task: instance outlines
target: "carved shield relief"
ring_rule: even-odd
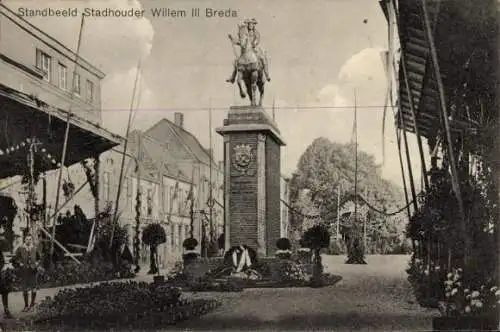
[[[232,163],[235,170],[242,175],[252,175],[253,173],[250,168],[251,165],[255,158],[255,154],[253,150],[251,145],[247,144],[238,144],[233,149],[233,154]]]

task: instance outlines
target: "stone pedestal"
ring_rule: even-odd
[[[261,107],[249,106],[235,106],[230,108],[227,119],[224,120],[224,126],[215,130],[224,137],[225,193],[225,250],[233,246],[245,244],[254,249],[261,256],[273,255],[276,248],[275,244],[280,235],[280,147],[285,144],[275,123]]]

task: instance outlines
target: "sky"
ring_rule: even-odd
[[[271,114],[274,104],[276,121],[287,144],[282,150],[282,174],[292,175],[302,154],[316,137],[326,137],[333,141],[345,143],[352,139],[354,112],[353,105],[357,104],[358,140],[360,149],[375,156],[377,162],[382,164],[382,176],[401,186],[401,174],[396,142],[392,109],[389,109],[385,120],[385,158],[383,158],[383,106],[388,85],[380,51],[387,49],[387,22],[377,0],[233,0],[210,1],[210,8],[235,12],[237,17],[204,17],[207,1],[185,0],[82,0],[78,1],[66,0],[7,0],[6,5],[15,10],[19,7],[36,8],[86,8],[145,9],[145,17],[137,18],[86,17],[80,55],[107,73],[101,85],[102,93],[103,126],[116,133],[124,135],[139,62],[138,90],[134,100],[136,109],[132,128],[144,130],[163,118],[173,120],[174,112],[184,112],[185,127],[199,138],[202,144],[208,147],[210,139],[209,114],[208,108],[212,109],[212,143],[216,158],[222,160],[223,140],[214,131],[215,127],[221,126],[230,106],[248,104],[238,96],[236,87],[224,81],[231,73],[234,54],[227,34],[236,34],[237,24],[248,18],[255,18],[261,37],[261,46],[267,53],[272,81],[265,86],[264,108]],[[76,49],[81,18],[35,17],[28,20],[72,49]],[[200,17],[151,17],[151,8],[166,8],[191,12],[191,8],[200,8]],[[409,134],[414,174],[420,174],[416,138]]]

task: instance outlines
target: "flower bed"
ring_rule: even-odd
[[[194,292],[201,292],[205,291],[210,292],[240,292],[244,290],[244,283],[241,281],[233,279],[233,278],[217,280],[212,280],[208,278],[204,279],[190,285],[188,289]]]
[[[198,316],[206,313],[219,305],[217,301],[198,300],[192,301],[181,299],[181,290],[167,285],[158,285],[141,282],[125,282],[105,283],[92,287],[79,288],[62,290],[51,299],[44,300],[40,305],[34,321],[37,330],[46,328],[53,329],[73,330],[77,328],[88,329],[106,329],[115,328],[120,330],[135,328],[148,329],[176,323],[194,316]]]
[[[444,291],[442,286],[444,278],[444,271],[442,271],[436,267],[430,269],[424,266],[423,260],[412,258],[409,268],[406,271],[408,275],[408,279],[412,287],[416,299],[420,306],[427,308],[437,308],[439,301],[444,300]]]
[[[116,274],[111,263],[102,262],[93,264],[83,260],[80,264],[73,262],[67,262],[57,265],[54,270],[46,270],[39,274],[38,284],[39,288],[46,288],[59,287],[78,284],[82,284],[94,282],[108,281],[118,279],[122,279],[132,278],[135,276],[133,272],[129,270],[122,271],[119,275]],[[14,278],[13,290],[18,292],[21,288],[21,282],[18,276],[16,274]]]
[[[489,316],[499,312],[500,308],[500,289],[492,283],[488,285],[482,285],[478,287],[473,287],[467,286],[465,280],[463,280],[463,272],[461,268],[458,268],[447,274],[447,279],[444,283],[446,292],[445,295],[446,299],[440,308],[443,315],[452,317],[463,316]]]
[[[219,266],[214,267],[205,274],[194,279],[190,279],[185,275],[182,263],[178,263],[170,273],[166,277],[165,284],[167,285],[179,287],[186,291],[206,292],[239,292],[246,288],[276,288],[299,287],[323,287],[333,285],[342,278],[324,272],[318,286],[311,283],[312,269],[312,263],[305,264],[292,260],[276,258],[266,258],[255,262],[250,268],[238,273],[234,272],[234,267],[225,265],[221,261]]]

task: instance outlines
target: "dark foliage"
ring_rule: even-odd
[[[10,196],[0,195],[0,212],[1,210],[0,219],[0,227],[2,227],[4,231],[3,238],[0,243],[2,251],[11,251],[12,249],[14,237],[13,229],[13,225],[14,219],[17,214],[18,209],[14,199]]]
[[[106,283],[91,287],[62,290],[51,299],[46,299],[41,303],[35,319],[37,326],[68,329],[80,328],[93,329],[125,329],[136,328],[146,329],[156,328],[206,313],[217,306],[218,302],[202,300],[189,301],[180,299],[181,292],[178,288],[170,287],[166,285],[158,285],[132,281],[130,282]]]
[[[221,250],[225,248],[225,233],[222,233],[218,238],[218,248]]]
[[[276,245],[279,250],[291,250],[291,244],[289,239],[287,238],[281,238],[277,240]]]
[[[147,245],[150,246],[154,247],[166,242],[166,233],[163,227],[158,223],[154,223],[145,227],[142,233],[142,242]]]
[[[146,226],[142,233],[142,242],[150,247],[150,270],[147,274],[154,274],[159,273],[157,258],[157,247],[161,244],[166,242],[166,233],[163,227],[158,223],[153,223]]]
[[[194,238],[188,238],[183,241],[183,248],[186,250],[193,250],[197,247],[198,243],[198,241]]]
[[[303,235],[303,243],[306,247],[311,249],[314,253],[313,260],[313,275],[311,281],[312,285],[319,285],[323,284],[322,276],[323,274],[323,267],[320,253],[321,249],[326,248],[330,245],[330,234],[329,230],[327,226],[322,224],[317,224],[306,231]]]
[[[324,248],[328,248],[330,244],[330,233],[328,227],[322,224],[319,224],[312,227],[305,232],[302,237],[302,242],[303,246],[312,250],[319,250]]]
[[[306,229],[312,226],[310,223],[311,219],[304,218],[303,214],[308,215],[320,215],[314,222],[336,223],[337,219],[338,204],[342,216],[345,204],[353,201],[355,192],[353,183],[355,170],[353,160],[356,147],[352,144],[341,144],[332,142],[325,138],[316,138],[302,155],[299,161],[297,170],[292,179],[290,185],[291,204],[294,209],[291,213],[291,224],[292,232],[298,230],[300,234]],[[402,191],[395,185],[381,177],[381,168],[376,163],[374,157],[362,151],[358,151],[358,181],[357,192],[372,206],[381,211],[394,211],[400,209],[405,204]],[[404,213],[394,216],[387,216],[382,213],[376,212],[365,206],[366,212],[363,217],[367,225],[367,251],[371,253],[389,253],[397,246],[402,238],[406,217]],[[343,237],[349,236],[354,239],[354,232],[360,233],[360,229],[355,227],[350,218],[340,220],[339,234]],[[332,234],[337,236],[336,229],[331,229]],[[359,199],[360,206],[365,204]]]
[[[359,238],[355,238],[352,243],[349,249],[348,250],[348,258],[346,262],[346,264],[366,264],[366,262],[364,259],[364,248],[363,244]]]

